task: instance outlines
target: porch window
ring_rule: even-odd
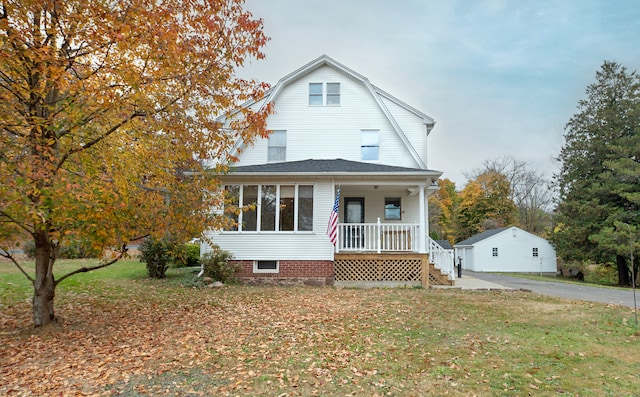
[[[492,256],[494,257],[498,257],[498,249],[497,247],[493,247],[492,250]]]
[[[286,161],[286,131],[282,130],[277,130],[270,133],[268,140],[268,162]]]
[[[401,220],[401,199],[397,197],[394,198],[385,198],[385,207],[384,205],[385,220]]]
[[[257,222],[258,194],[258,185],[248,185],[242,186],[241,203],[242,206],[252,206],[250,208],[240,214],[241,220],[242,230],[247,231],[256,231],[258,223]]]
[[[227,231],[247,232],[268,231],[280,231],[284,232],[307,231],[313,231],[313,203],[314,187],[310,185],[230,185],[225,187],[227,198],[225,210],[226,215],[234,225],[223,229]],[[248,207],[238,214],[239,208]]]
[[[374,161],[379,159],[379,130],[361,130],[361,160],[374,160]]]
[[[278,261],[272,260],[260,260],[254,261],[253,268],[253,273],[279,273],[279,265]]]
[[[279,225],[279,231],[294,231],[294,216],[295,194],[295,186],[280,186],[279,212],[280,210]]]
[[[225,193],[225,201],[226,199],[224,215],[228,220],[228,224],[224,230],[236,230],[239,218],[240,186],[236,185],[226,186]]]
[[[262,231],[273,231],[277,229],[275,227],[276,223],[276,185],[261,185],[261,203],[260,216],[261,214],[260,229]]]
[[[307,185],[299,185],[298,188],[298,212],[297,225],[299,231],[312,231],[313,227],[313,186]]]
[[[539,255],[538,249],[539,248],[536,247],[532,248],[532,256],[534,257],[538,257]]]

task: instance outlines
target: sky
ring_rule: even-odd
[[[429,137],[428,168],[441,171],[461,189],[467,182],[466,176],[481,168],[483,161],[507,157],[526,162],[531,170],[536,170],[550,179],[559,166],[555,160],[563,145],[564,126],[577,111],[578,100],[584,99],[587,86],[595,81],[595,74],[605,60],[618,62],[630,71],[640,71],[640,0],[279,0],[246,0],[245,8],[264,21],[264,31],[271,39],[263,49],[267,59],[248,63],[239,74],[275,85],[279,79],[320,56],[325,54],[366,77],[373,84],[436,120],[436,125]]]

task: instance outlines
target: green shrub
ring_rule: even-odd
[[[172,258],[172,262],[175,267],[191,267],[200,266],[200,245],[198,244],[187,243],[178,245],[173,249]]]
[[[232,255],[229,251],[223,250],[218,245],[213,245],[213,251],[204,255],[201,260],[204,272],[204,276],[210,277],[215,280],[225,283],[232,283],[237,281],[235,275],[240,269],[240,265],[231,263]]]
[[[171,260],[170,245],[165,239],[156,239],[151,237],[147,237],[140,246],[140,261],[145,262],[149,277],[161,279],[166,277],[166,271]]]

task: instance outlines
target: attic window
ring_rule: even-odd
[[[330,106],[335,106],[340,105],[340,83],[309,83],[309,106],[321,106],[325,105]]]
[[[340,83],[327,83],[327,93],[326,104],[329,105],[340,105]]]
[[[323,103],[323,83],[309,83],[309,105],[314,106],[321,106]]]

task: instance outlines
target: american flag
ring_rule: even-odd
[[[336,198],[330,215],[327,232],[327,236],[329,236],[330,240],[334,246],[337,244],[337,232],[338,220],[339,216],[338,214],[340,194],[340,189],[338,189]]]

